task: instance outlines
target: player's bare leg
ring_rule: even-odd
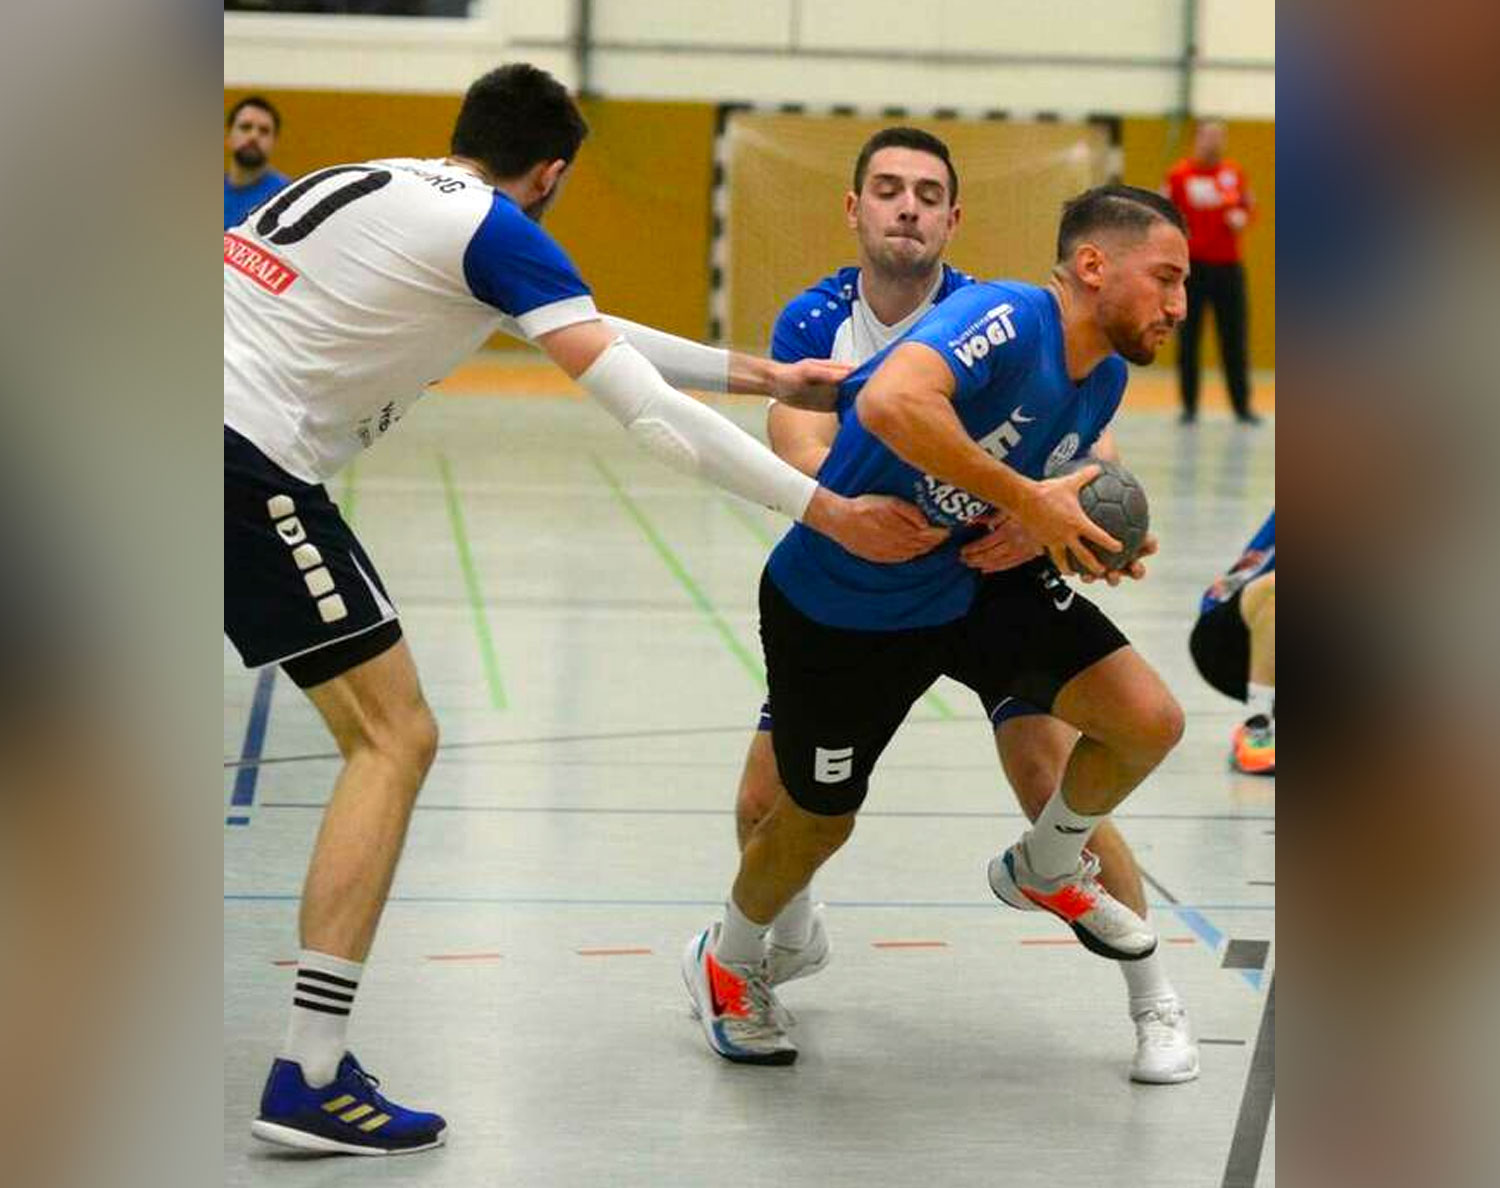
[[[404,843],[413,806],[436,752],[439,731],[422,694],[408,645],[401,640],[385,652],[305,691],[334,736],[344,761],[325,811],[306,877],[300,911],[301,950],[287,1039],[269,1077],[252,1133],[269,1142],[323,1152],[382,1154],[423,1150],[443,1143],[446,1126],[441,1116],[403,1108],[382,1097],[347,1048],[347,1030],[364,960],[370,949]]]
[[[1239,610],[1249,632],[1249,661],[1246,720],[1236,729],[1233,740],[1232,761],[1238,770],[1251,774],[1275,774],[1275,608],[1276,574],[1273,570],[1254,579],[1245,586],[1240,596]]]
[[[1138,960],[1155,951],[1156,935],[1139,915],[1108,892],[1097,880],[1098,858],[1090,855],[1086,862],[1084,847],[1105,816],[1164,758],[1182,735],[1182,709],[1158,676],[1133,648],[1123,647],[1085,669],[1065,684],[1053,702],[1052,714],[1078,729],[1081,735],[1067,758],[1059,794],[1049,798],[1023,839],[990,863],[990,883],[997,896],[1014,907],[1040,906],[1067,921],[1086,948],[1116,960]]]
[[[1156,1083],[1174,1083],[1196,1078],[1198,1069],[1197,1049],[1192,1040],[1184,1008],[1161,963],[1160,954],[1153,953],[1144,959],[1118,963],[1127,985],[1129,1011],[1137,1030],[1137,1047],[1131,1070],[1132,1079]],[[1033,822],[1059,787],[1070,755],[1080,735],[1071,725],[1043,713],[1007,718],[994,733],[1001,766],[1028,818]],[[1144,920],[1148,916],[1143,882],[1132,851],[1112,821],[1106,819],[1094,830],[1088,846],[1100,859],[1099,881],[1108,892]]]
[[[817,973],[826,966],[831,952],[821,904],[814,904],[810,882],[798,891],[773,920],[768,937],[767,957],[769,980],[773,986]],[[753,735],[742,772],[736,803],[736,828],[741,851],[755,828],[785,791],[779,778],[771,732],[762,728]]]
[[[328,726],[344,760],[324,815],[305,881],[299,919],[302,947],[361,963],[370,949],[404,842],[412,808],[435,755],[438,741],[438,726],[423,697],[409,648],[403,639],[386,652],[306,692]]]

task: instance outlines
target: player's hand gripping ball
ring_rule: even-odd
[[[1100,473],[1079,491],[1081,506],[1090,519],[1122,544],[1121,551],[1109,553],[1085,542],[1108,572],[1124,570],[1141,555],[1149,530],[1149,509],[1144,489],[1134,475],[1119,463],[1085,456],[1071,461],[1047,477],[1061,477],[1091,465],[1100,466]],[[1078,571],[1082,568],[1070,550],[1068,562]]]

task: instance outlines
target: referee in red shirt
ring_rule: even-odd
[[[1248,425],[1260,422],[1249,406],[1246,287],[1238,239],[1252,216],[1253,201],[1242,166],[1223,156],[1227,129],[1221,120],[1206,120],[1197,126],[1192,155],[1177,162],[1168,172],[1163,191],[1182,212],[1187,222],[1191,273],[1187,282],[1187,310],[1178,347],[1183,424],[1193,423],[1197,416],[1199,381],[1199,343],[1205,305],[1212,305],[1229,396],[1237,421]]]

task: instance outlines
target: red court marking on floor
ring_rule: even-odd
[[[910,949],[943,948],[948,947],[948,942],[934,940],[930,941],[912,940],[904,940],[900,941],[888,941],[872,942],[872,947],[879,949]]]
[[[273,965],[281,967],[289,967],[296,966],[299,962],[295,959],[286,959],[284,960],[276,960],[272,962]]]
[[[428,955],[426,959],[432,961],[483,961],[500,959],[503,955],[498,952],[483,952],[479,953],[455,954],[446,954]]]
[[[590,957],[598,956],[602,957],[630,955],[652,955],[652,950],[648,948],[587,948],[576,950],[578,955]]]

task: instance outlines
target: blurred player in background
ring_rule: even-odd
[[[224,179],[224,225],[226,229],[239,224],[249,212],[287,184],[290,178],[270,167],[270,160],[281,127],[280,114],[268,99],[258,96],[251,96],[240,100],[232,107],[227,119],[226,146],[230,155],[230,164]]]
[[[1197,418],[1199,383],[1199,349],[1205,309],[1212,307],[1228,393],[1236,420],[1249,425],[1260,421],[1250,408],[1248,345],[1248,305],[1239,238],[1253,216],[1254,203],[1243,167],[1223,155],[1228,131],[1222,120],[1202,120],[1197,126],[1192,154],[1171,166],[1163,189],[1186,219],[1192,272],[1187,283],[1188,305],[1179,340],[1179,375],[1183,423],[1193,423]]]
[[[1243,774],[1275,774],[1275,515],[1274,508],[1233,565],[1209,587],[1201,599],[1199,617],[1190,636],[1190,651],[1201,675],[1213,688],[1247,705],[1247,715],[1232,734],[1230,763]]]
[[[437,732],[395,609],[374,566],[322,485],[355,455],[397,425],[417,398],[501,327],[531,340],[619,421],[638,444],[667,463],[830,534],[854,552],[880,562],[911,558],[944,538],[914,508],[887,497],[850,499],[821,488],[726,419],[670,387],[642,349],[684,384],[832,402],[832,384],[846,369],[818,360],[787,366],[704,347],[626,323],[606,324],[571,261],[540,224],[588,130],[564,86],[543,71],[519,63],[485,74],[466,93],[446,159],[391,159],[323,168],[292,183],[224,237],[225,630],[249,668],[278,663],[318,709],[344,757],[311,860],[300,908],[301,949],[286,1039],[268,1077],[253,1133],[268,1141],[318,1151],[367,1154],[423,1151],[444,1141],[445,1120],[386,1100],[346,1046],[347,1030],[363,967],[394,875],[414,801],[437,751]]]
[[[872,135],[858,154],[844,212],[855,237],[858,264],[827,277],[788,303],[773,329],[772,357],[785,363],[816,357],[861,364],[902,336],[939,303],[974,280],[943,262],[944,252],[961,219],[958,176],[946,143],[926,130],[894,126]],[[1024,700],[1008,697],[985,705],[1002,767],[1027,816],[1034,819],[1059,788],[1079,731]],[[1198,1061],[1185,1010],[1156,953],[1119,964],[1127,985],[1128,1008],[1138,1033],[1131,1078],[1156,1084],[1185,1081],[1197,1076]],[[819,972],[829,962],[830,946],[822,911],[809,884],[796,894],[773,922],[766,941],[769,982],[774,986]],[[817,475],[839,430],[839,416],[771,404],[767,430],[776,453],[809,475]],[[765,706],[745,760],[736,807],[737,832],[741,847],[783,792],[776,765],[769,705]],[[1089,847],[1101,859],[1100,883],[1139,916],[1148,915],[1144,888],[1131,851],[1115,825],[1106,819],[1093,833]],[[1012,518],[1002,516],[998,526],[960,551],[965,562],[981,572],[999,572],[1033,560],[1040,551]],[[1111,431],[1105,428],[1091,453],[1118,460]]]
[[[862,364],[842,385],[840,425],[818,475],[837,489],[913,493],[926,516],[954,532],[939,549],[905,564],[870,565],[793,529],[772,552],[760,585],[761,623],[774,725],[775,800],[743,841],[740,868],[721,920],[690,940],[682,971],[712,1051],[731,1061],[783,1065],[797,1058],[773,985],[766,943],[774,921],[850,834],[879,756],[913,704],[940,674],[962,680],[992,708],[1014,697],[1048,710],[1077,731],[1058,786],[1022,839],[989,862],[991,890],[1011,907],[1052,911],[1094,952],[1126,962],[1151,956],[1158,940],[1147,922],[1099,884],[1099,861],[1083,847],[1108,814],[1166,756],[1181,735],[1182,711],[1161,680],[1099,609],[1070,588],[1045,557],[981,579],[961,552],[980,524],[1002,507],[1061,564],[1067,537],[1101,540],[1102,532],[1078,513],[1077,492],[1098,467],[1050,480],[1048,470],[1091,449],[1117,410],[1126,382],[1125,359],[1149,363],[1182,315],[1188,259],[1181,217],[1161,196],[1131,187],[1105,185],[1074,198],[1064,209],[1053,278],[1047,289],[1008,281],[960,286],[899,341]],[[851,220],[896,260],[928,257],[931,279],[915,289],[930,297],[946,279],[938,260],[955,220],[956,180],[938,145],[878,151],[850,199]],[[792,307],[793,324],[838,307],[830,292],[819,306],[800,298]],[[874,207],[856,217],[872,183]],[[925,191],[931,210],[916,213]]]

